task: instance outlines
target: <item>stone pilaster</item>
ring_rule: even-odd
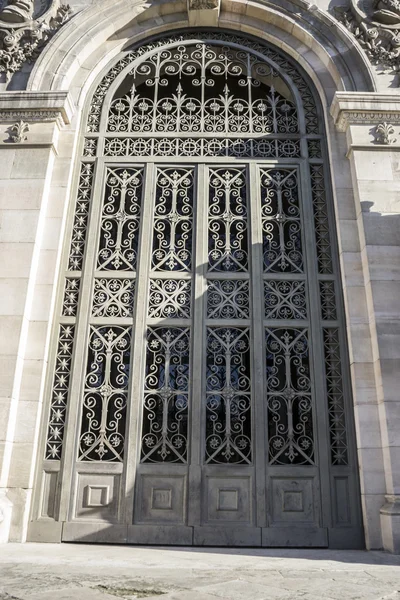
[[[355,199],[364,292],[354,293],[345,298],[348,319],[350,348],[364,345],[366,356],[366,366],[374,368],[364,371],[369,373],[368,393],[362,392],[360,379],[361,371],[352,364],[355,393],[355,410],[361,482],[366,530],[373,510],[379,508],[383,548],[395,552],[400,552],[400,374],[400,103],[398,97],[388,94],[338,92],[330,109],[339,131],[346,132],[348,150],[347,155],[350,161]],[[351,317],[357,312],[358,318],[358,338]]]
[[[67,92],[5,92],[0,94],[0,514],[0,541],[23,541],[28,517],[31,492],[33,486],[34,464],[41,404],[41,390],[46,357],[46,343],[53,291],[55,258],[47,249],[49,227],[45,228],[51,180],[54,176],[53,167],[58,150],[60,130],[71,120],[72,108]]]

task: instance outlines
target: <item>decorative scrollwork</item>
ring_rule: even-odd
[[[286,98],[275,92],[274,83],[278,78],[277,72],[248,51],[200,42],[190,44],[182,44],[151,56],[134,66],[131,74],[133,82],[144,81],[138,86],[133,83],[128,94],[117,93],[110,106],[107,122],[108,132],[144,133],[165,133],[169,132],[226,134],[230,133],[281,134],[298,134],[297,110],[291,98]],[[173,88],[165,77],[165,73],[177,80]],[[215,96],[215,89],[221,92]],[[237,88],[242,89],[238,95]]]
[[[205,32],[202,44],[197,43],[199,57],[204,46],[206,53],[208,47],[219,56],[229,52],[232,57],[231,70],[239,81],[244,79],[243,63],[247,67],[244,55],[247,55],[251,65],[251,76],[254,71],[254,83],[265,81],[269,78],[273,80],[277,75],[270,65],[271,60],[287,73],[298,89],[303,102],[306,125],[306,133],[313,134],[319,134],[319,125],[316,107],[312,92],[294,65],[283,55],[276,48],[272,49],[262,43],[252,41],[237,34],[218,32]],[[178,34],[167,37],[163,36],[159,39],[129,51],[114,66],[103,79],[97,88],[93,97],[88,118],[88,132],[95,132],[99,130],[101,112],[105,97],[110,86],[123,69],[143,57],[147,57],[134,67],[140,76],[150,79],[155,76],[155,69],[160,70],[160,63],[157,58],[159,50],[164,49],[167,54],[163,54],[164,68],[169,67],[168,60],[175,51],[174,46],[183,47],[183,53],[194,46],[192,33]],[[196,55],[193,61],[178,58],[172,66],[174,74],[182,76],[183,72],[195,82],[201,80],[201,76],[197,78]],[[282,111],[282,122],[275,127],[291,128],[295,122],[292,102],[283,99],[283,105],[288,105],[289,111],[285,106],[281,106],[277,109]],[[245,109],[239,109],[239,105],[244,106],[243,102],[236,103],[236,99],[232,102],[233,114],[233,122],[238,121],[240,129],[242,120],[237,118]],[[136,110],[140,118],[140,111],[144,111],[144,125],[150,129],[154,127],[146,118],[146,113],[151,105],[145,101],[142,107],[137,106]],[[122,118],[118,117],[118,108],[114,118],[114,127],[119,127],[124,121],[123,113],[126,109],[123,96],[120,109]],[[164,129],[168,127],[168,121],[166,117],[171,110],[168,104],[164,107],[157,107],[163,117],[162,121]],[[190,103],[184,112],[184,126],[191,125],[190,120],[192,116],[196,119]],[[231,44],[246,45],[248,52],[241,52],[233,49],[222,50]],[[223,102],[224,94],[220,94],[215,104],[217,109]],[[259,108],[262,124],[262,118],[267,117],[268,111],[264,108]],[[214,74],[225,78],[225,71]],[[262,89],[260,86],[249,83],[253,88]],[[132,87],[129,95],[135,96],[136,89],[132,91]],[[133,126],[128,116],[128,128]],[[151,107],[155,110],[153,95]],[[261,61],[255,53],[264,57]],[[148,54],[151,52],[155,53],[149,59]],[[257,97],[252,97],[252,102],[257,101]],[[159,80],[163,84],[163,76]]]
[[[208,249],[209,271],[226,272],[237,272],[248,271],[248,242],[246,169],[240,168],[226,168],[210,169],[209,182],[209,199],[208,216],[209,238]]]
[[[304,281],[276,281],[270,280],[264,282],[265,316],[268,319],[307,319],[307,307]]]
[[[72,16],[72,10],[68,4],[60,4],[56,11],[50,10],[43,18],[35,18],[34,13],[34,4],[33,0],[18,1],[10,0],[7,5],[0,13],[0,73],[5,73],[6,82],[8,83],[16,72],[22,69],[25,62],[33,63],[49,41],[62,26]]]
[[[283,139],[261,138],[254,139],[236,138],[176,138],[121,138],[107,137],[105,141],[105,147],[104,152],[105,156],[123,156],[127,157],[160,156],[192,157],[199,156],[239,157],[282,158],[295,158],[301,156],[300,143],[298,139]]]
[[[160,168],[157,173],[156,196],[156,201],[154,213],[154,226],[152,260],[152,270],[157,271],[178,271],[187,272],[191,271],[192,257],[193,209],[193,168]]]
[[[65,282],[64,298],[63,302],[62,311],[62,316],[68,316],[75,317],[77,314],[78,305],[80,288],[80,278],[67,278]]]
[[[103,270],[113,270],[120,271],[136,269],[141,209],[143,182],[143,169],[135,168],[107,168],[106,188],[102,213],[101,228],[98,256],[98,269]]]
[[[332,274],[333,270],[330,237],[328,213],[326,199],[324,175],[323,165],[310,165],[310,169],[314,215],[315,232],[316,238],[317,252],[318,270],[320,274]]]
[[[248,319],[250,315],[249,296],[249,284],[248,280],[209,280],[207,292],[207,317],[210,319]]]
[[[95,157],[97,153],[98,139],[96,138],[85,138],[84,141],[83,156],[86,157]]]
[[[280,328],[268,328],[266,332],[266,379],[269,447],[270,464],[313,464],[314,458],[313,422],[310,370],[309,343],[306,329]]]
[[[335,285],[334,281],[320,281],[319,284],[320,291],[321,309],[322,320],[336,320],[337,318],[336,300],[335,289]]]
[[[102,278],[95,280],[92,311],[92,316],[99,317],[129,317],[133,316],[135,285],[135,280],[130,279]]]
[[[60,325],[57,352],[53,382],[51,403],[45,454],[45,459],[50,460],[60,460],[61,458],[67,407],[69,395],[69,386],[71,374],[71,365],[74,342],[75,326],[71,325]]]
[[[308,154],[309,158],[313,158],[317,159],[322,158],[322,155],[321,140],[317,139],[309,139],[308,141],[307,139],[308,150]]]
[[[207,352],[206,399],[206,463],[246,464],[251,463],[251,386],[250,361],[250,341],[249,328],[230,327],[228,328],[207,328]]]
[[[153,318],[190,318],[191,314],[191,281],[186,280],[168,279],[150,279],[150,295],[149,302],[148,317]]]
[[[188,405],[189,398],[190,332],[188,328],[176,327],[154,327],[148,328],[147,341],[147,352],[143,412],[142,449],[142,462],[172,462],[185,463],[187,459]]]
[[[345,410],[341,367],[339,330],[336,328],[323,328],[324,350],[328,404],[329,426],[330,435],[331,459],[333,465],[348,465],[348,449]]]
[[[79,179],[78,194],[75,212],[71,243],[69,257],[69,270],[74,271],[78,271],[82,270],[84,252],[85,248],[90,206],[92,191],[94,168],[94,164],[88,163],[82,163]]]
[[[303,259],[301,233],[301,217],[298,194],[298,177],[296,169],[260,169],[261,183],[261,201],[263,240],[264,272],[286,273],[303,271]]]
[[[125,427],[131,347],[131,328],[118,326],[106,327],[98,327],[92,326],[90,330],[87,366],[85,381],[79,453],[79,461],[122,461],[124,452]]]

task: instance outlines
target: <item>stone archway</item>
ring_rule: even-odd
[[[52,368],[49,381],[49,415],[41,490],[50,495],[59,489],[52,517],[63,522],[63,539],[149,543],[290,546],[359,546],[362,540],[350,394],[346,368],[342,308],[323,124],[311,84],[285,54],[259,41],[219,31],[171,34],[124,52],[97,87],[89,106],[80,145],[82,154],[75,206],[70,216],[71,242],[59,293],[60,321],[54,333]]]

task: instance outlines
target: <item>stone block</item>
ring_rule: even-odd
[[[372,354],[371,339],[370,328],[368,324],[350,324],[348,328],[349,349],[350,357],[350,362],[359,362],[363,363],[368,362],[372,362],[373,358]]]
[[[366,246],[400,246],[400,214],[395,214],[363,213],[363,221]]]
[[[400,322],[396,321],[377,321],[376,323],[377,341],[380,359],[396,359],[400,358]]]
[[[361,497],[363,516],[366,545],[367,550],[377,550],[382,549],[382,535],[380,519],[380,510],[385,501],[385,497],[384,494],[362,494]]]
[[[28,210],[0,210],[0,243],[19,242],[35,242],[36,236],[37,226],[39,215],[38,211]]]
[[[371,290],[373,307],[371,307],[371,316],[373,316],[375,320],[396,320],[400,319],[400,281],[382,280],[384,281],[371,281],[370,286]]]
[[[20,399],[33,402],[40,402],[40,394],[44,367],[45,365],[43,360],[32,360],[24,359],[20,388]]]
[[[44,356],[46,345],[46,341],[49,324],[45,321],[30,321],[29,326],[26,348],[25,357],[27,359],[31,359],[35,360],[44,358]]]
[[[7,437],[8,424],[11,406],[11,398],[10,397],[6,398],[0,398],[0,441],[6,441]]]
[[[1,178],[2,172],[0,168],[0,209],[15,210],[38,210],[41,205],[43,193],[43,181],[35,179],[16,180],[12,179],[2,180]]]
[[[379,364],[381,376],[381,395],[380,400],[385,402],[392,401],[398,402],[400,395],[400,357],[396,358],[380,358]]]
[[[389,246],[381,245],[377,246],[371,245],[367,245],[366,250],[369,273],[371,281],[400,281],[400,247],[396,246]]]
[[[25,443],[33,445],[35,438],[38,417],[40,417],[40,409],[41,405],[36,402],[21,400],[19,400],[17,410],[17,415],[13,441],[16,443]]]
[[[30,318],[34,321],[48,321],[50,316],[50,312],[52,296],[54,289],[52,285],[48,284],[40,284],[35,286],[34,291],[31,308]]]
[[[361,248],[360,243],[358,227],[357,221],[353,219],[348,220],[340,220],[338,227],[338,233],[339,251],[349,253],[355,252],[359,252]]]
[[[366,448],[381,448],[382,444],[378,406],[377,404],[357,404],[354,409],[357,439],[357,447],[362,450]],[[362,454],[360,451],[360,457]]]
[[[349,286],[364,286],[364,276],[362,264],[361,257],[359,252],[342,252],[340,255],[340,262],[342,271],[343,285],[346,289]]]
[[[19,348],[20,338],[23,320],[22,316],[7,315],[9,316],[0,316],[0,355],[17,355]]]
[[[34,448],[31,442],[19,443],[14,442],[12,448],[12,452],[10,464],[10,470],[8,480],[8,488],[30,488],[32,485],[33,470],[34,466],[33,453]]]
[[[15,157],[15,149],[10,147],[5,148],[0,148],[0,180],[6,180],[10,178]]]
[[[28,279],[4,278],[0,278],[0,315],[18,315],[22,316],[24,312],[26,299],[26,295],[28,283]]]
[[[1,254],[0,267],[0,278],[28,278],[30,274],[33,247],[33,243],[3,243],[0,250]]]
[[[13,386],[15,373],[17,362],[17,355],[0,355],[0,397],[11,397]]]
[[[11,179],[40,179],[45,180],[47,172],[49,160],[52,152],[49,148],[19,148],[15,150],[15,157],[11,172]]]
[[[365,151],[360,150],[358,151],[353,151],[353,160],[355,168],[355,172],[358,180],[369,180],[376,181],[393,180],[393,175],[390,153],[384,151],[372,150]]]
[[[55,281],[56,272],[57,256],[57,250],[48,250],[42,249],[39,254],[38,268],[37,272],[36,283],[38,285],[54,285]]]
[[[46,218],[44,224],[43,238],[42,239],[41,248],[44,250],[58,250],[59,246],[62,241],[61,234],[62,222],[62,218]]]
[[[354,405],[371,404],[377,404],[377,394],[375,377],[374,364],[371,362],[361,363],[353,362],[350,367],[351,371],[351,378],[352,384]]]

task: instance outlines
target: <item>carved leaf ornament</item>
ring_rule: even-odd
[[[33,0],[9,0],[0,12],[0,73],[4,73],[7,84],[16,72],[20,71],[26,62],[33,62],[38,56],[48,42],[66,21],[70,18],[72,11],[68,4],[60,4],[58,0],[51,0],[44,4],[45,9],[36,14]]]

